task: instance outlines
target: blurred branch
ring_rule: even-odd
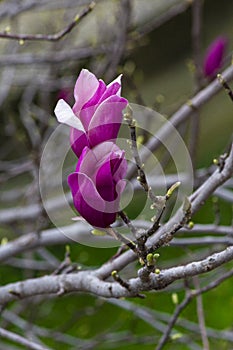
[[[51,329],[40,326],[33,324],[31,326],[31,332],[36,335],[40,337],[44,337],[53,339],[53,341],[55,340],[60,342],[58,343],[62,343],[77,347],[78,346],[80,347],[87,343],[90,344],[87,340],[82,339],[72,336],[68,334],[52,330],[51,332]],[[28,322],[11,310],[4,310],[1,316],[3,320],[15,326],[25,333],[28,328]]]
[[[2,1],[0,4],[0,18],[13,17],[30,10],[39,8],[42,9],[48,9],[52,10],[62,8],[64,8],[64,0],[49,1],[47,0],[40,0],[38,3],[38,0],[21,0],[20,2],[17,0],[5,0],[7,1]],[[66,0],[66,9],[72,7],[86,5],[91,2],[89,1],[91,0]]]
[[[73,244],[78,241],[82,241],[90,232],[88,225],[84,223],[77,223],[68,226],[41,231],[40,236],[35,232],[25,234],[0,246],[0,262],[4,262],[8,263],[8,259],[18,254],[38,248],[56,245]],[[233,244],[233,228],[229,226],[201,225],[195,225],[192,230],[183,228],[178,232],[181,233],[192,234],[201,233],[205,234],[207,233],[223,235],[227,237],[206,236],[190,238],[175,238],[170,242],[171,246],[207,245],[212,244],[216,245],[221,244],[226,244],[228,245]],[[151,226],[151,222],[141,221],[135,222],[137,230],[139,227],[148,228]],[[57,261],[49,262],[50,266],[58,265]],[[98,237],[99,243],[100,243],[102,237]]]
[[[66,26],[68,27],[66,27],[57,33],[55,34],[50,34],[46,35],[40,34],[11,34],[7,32],[0,33],[0,38],[7,39],[17,40],[22,41],[34,40],[45,41],[57,41],[59,40],[72,31],[73,28],[87,15],[92,11],[95,5],[95,1],[92,1],[81,13],[76,15],[73,21]]]
[[[203,6],[203,0],[194,0],[192,4],[192,26],[191,33],[192,41],[193,57],[195,69],[194,72],[194,93],[197,93],[201,88],[203,84],[203,79],[201,59],[201,42]],[[190,135],[189,146],[190,154],[192,162],[193,169],[196,169],[196,162],[198,147],[199,136],[200,126],[200,114],[198,110],[192,112],[190,123]]]
[[[89,47],[91,46],[80,48],[72,49],[61,51],[57,51],[55,55],[51,53],[41,55],[37,55],[29,53],[12,55],[2,55],[0,58],[0,66],[22,65],[39,64],[58,64],[66,61],[66,62],[79,60],[97,56],[107,52],[108,48],[101,45],[97,47]]]
[[[196,296],[197,310],[198,319],[200,330],[202,341],[203,346],[203,350],[209,350],[209,343],[206,329],[204,312],[202,295],[201,293]],[[196,290],[199,290],[200,288],[200,284],[198,276],[194,276],[193,279],[194,286]]]
[[[120,61],[124,54],[127,39],[127,35],[128,29],[130,25],[131,9],[131,1],[129,0],[121,0],[120,5],[119,13],[117,14],[118,20],[118,24],[116,28],[115,35],[116,36],[112,41],[112,48],[110,54],[110,56],[107,61],[108,61],[109,65],[106,70],[105,74],[106,76],[106,80],[109,81],[115,76]]]
[[[142,319],[156,329],[161,329],[162,333],[164,333],[164,323],[158,323],[158,320],[168,323],[171,318],[171,314],[155,310],[151,308],[142,305],[138,306],[135,302],[127,300],[109,299],[105,300],[109,303],[115,305],[133,313],[133,314]],[[208,337],[215,339],[221,339],[233,342],[233,333],[230,331],[223,331],[207,327],[207,333]],[[195,333],[196,334],[200,334],[199,326],[195,323],[183,318],[183,319],[179,318],[176,323],[180,327],[191,332],[191,334]],[[231,273],[228,274],[224,280],[232,277]]]
[[[41,207],[36,204],[30,204],[32,205],[24,206],[13,207],[6,209],[0,209],[0,223],[7,224],[18,221],[30,221],[35,219],[41,212]],[[14,190],[4,191],[1,194],[1,200],[3,204],[6,201],[17,200],[17,202],[22,195],[27,196],[27,192],[30,193],[30,186],[28,186],[23,189],[19,188]],[[221,186],[214,191],[214,195],[230,203],[233,203],[233,192]],[[60,208],[64,205],[64,196],[58,196],[48,200],[47,206],[51,210],[56,210]],[[165,178],[168,187],[173,183],[177,182],[177,175],[172,175]],[[153,177],[148,177],[148,181],[153,187],[156,179],[156,185],[158,185],[159,177],[155,178]],[[70,193],[65,193],[68,203],[72,203],[72,198]],[[181,182],[185,182],[188,177],[185,177],[185,174],[178,175],[181,180]],[[134,190],[137,190],[141,188],[138,183],[134,183]],[[148,228],[148,226],[140,220],[142,227]],[[164,180],[164,176],[161,179],[162,183]],[[211,175],[208,171],[208,177]],[[228,184],[227,180],[226,185]],[[231,186],[230,182],[229,186]]]
[[[217,279],[215,281],[204,287],[193,291],[189,291],[186,296],[181,303],[177,306],[175,311],[169,323],[166,331],[161,338],[156,350],[161,350],[167,341],[174,326],[180,314],[186,307],[191,301],[194,298],[212,289],[216,288],[216,287],[227,279],[233,276],[233,271],[230,271],[225,274]]]
[[[199,91],[199,90],[202,85],[203,76],[202,72],[201,55],[201,40],[202,28],[203,6],[203,0],[194,0],[192,4],[192,35],[192,39],[193,55],[195,67],[194,75],[195,79],[195,92]]]
[[[112,299],[108,299],[107,302],[111,304],[115,305],[125,310],[132,312],[132,314],[136,316],[140,319],[141,319],[156,330],[162,333],[164,333],[166,329],[166,325],[162,322],[157,320],[153,312],[147,308],[132,302],[125,300]],[[185,337],[180,338],[176,339],[176,341],[183,343],[187,343]],[[174,330],[174,334],[178,332]],[[189,340],[188,339],[189,345],[191,340]]]
[[[24,337],[18,335],[12,332],[6,330],[2,328],[0,328],[0,336],[9,340],[17,343],[28,348],[28,349],[37,350],[49,350],[48,346],[46,349],[45,347],[35,343],[33,341],[29,340]]]
[[[189,0],[185,0],[181,3],[175,4],[175,5],[167,9],[164,13],[158,17],[156,17],[151,20],[145,24],[142,25],[140,29],[135,30],[130,33],[130,38],[134,39],[136,37],[137,41],[138,40],[142,37],[159,27],[171,19],[182,13],[187,10],[190,6],[191,5],[191,1]]]
[[[222,89],[222,85],[219,83],[218,79],[215,79],[205,88],[200,91],[190,100],[183,105],[177,112],[173,114],[169,120],[173,127],[177,128],[181,124],[190,117],[194,111],[198,109],[203,105],[209,101],[211,97],[218,93]],[[144,162],[145,162],[149,154],[148,149],[152,152],[158,149],[161,144],[168,138],[172,130],[168,122],[159,129],[154,137],[153,137],[144,145],[145,147],[141,150],[140,155]],[[233,78],[233,64],[222,73],[224,80],[230,82]],[[133,175],[135,170],[132,164],[129,164],[128,171],[128,178],[131,178]]]

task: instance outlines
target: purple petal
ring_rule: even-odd
[[[125,158],[124,157],[124,153],[123,151],[121,156],[118,161],[111,159],[112,173],[113,174],[115,183],[116,183],[126,176],[127,170],[127,162]]]
[[[80,157],[77,165],[76,172],[80,172],[85,174],[94,181],[95,177],[96,170],[98,167],[98,160],[96,157],[95,152],[87,147],[85,147]]]
[[[115,143],[108,141],[107,142],[101,143],[94,147],[92,150],[95,156],[97,164],[97,167],[99,167],[107,160],[105,159],[110,159],[110,156],[112,152],[121,152],[121,151],[118,146]]]
[[[115,183],[112,174],[110,161],[109,160],[101,166],[98,171],[96,177],[96,187],[98,191],[103,199],[108,201],[112,201],[117,198],[117,194],[115,188]]]
[[[78,114],[81,109],[86,102],[89,101],[96,91],[99,85],[99,81],[98,80],[93,73],[90,72],[86,69],[82,69],[79,75],[75,85],[74,92],[75,101],[76,101],[74,108],[74,112]]]
[[[85,163],[85,158],[87,153],[89,152],[89,148],[86,146],[83,150],[79,158],[77,163],[75,172],[82,172],[81,169],[81,167],[83,163],[83,160]]]
[[[212,43],[208,48],[204,59],[204,65],[203,67],[204,75],[208,77],[213,77],[221,67],[225,51],[227,45],[227,41],[225,37],[220,37],[215,40]]]
[[[99,85],[95,93],[90,100],[86,102],[82,109],[84,109],[97,104],[100,100],[104,94],[107,88],[105,84],[102,80],[99,80]]]
[[[125,108],[127,104],[127,100],[114,95],[105,100],[97,109],[90,123],[89,128],[88,136],[91,147],[93,147],[98,144],[105,141],[110,140],[116,140],[121,125],[122,119],[122,112],[124,108]]]
[[[70,141],[71,147],[73,151],[77,156],[78,157],[80,156],[84,148],[84,147],[88,146],[88,142],[87,135],[83,132],[74,128],[71,127],[70,130]]]
[[[102,95],[106,89],[106,86],[104,82],[100,80],[99,85],[97,90],[91,99],[85,103],[81,110],[79,114],[79,117],[86,131],[87,129],[88,131],[89,124],[94,114],[97,107],[98,102]],[[75,111],[75,106],[74,108],[74,113]]]
[[[123,110],[126,106],[128,102],[125,98],[117,96],[118,95],[114,95],[109,97],[100,104],[96,110],[96,111],[90,123],[89,128],[90,129],[91,129],[103,124],[105,125],[115,123],[121,123],[122,119],[122,112]]]
[[[119,89],[116,93],[119,97],[121,93],[121,84],[122,74],[120,74],[117,78],[107,85],[107,88],[111,86],[113,84],[118,83],[119,85]]]
[[[101,97],[99,101],[99,105],[101,103],[109,97],[115,95],[116,95],[120,88],[121,87],[119,83],[117,82],[114,83],[107,87],[106,91],[104,93]]]
[[[114,222],[116,217],[116,213],[105,213],[105,203],[97,191],[92,181],[85,174],[79,173],[74,173],[68,176],[68,183],[71,189],[74,201],[74,206],[85,219],[92,225],[97,227],[104,228],[108,226]],[[99,210],[94,209],[98,208]]]

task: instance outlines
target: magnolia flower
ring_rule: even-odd
[[[63,99],[59,100],[55,109],[55,114],[59,122],[64,123],[71,126],[70,133],[70,140],[71,146],[75,154],[79,157],[85,146],[91,148],[102,142],[116,139],[122,120],[122,110],[127,106],[127,100],[120,96],[121,90],[121,75],[114,81],[107,86],[102,80],[98,80],[95,75],[85,69],[82,69],[76,82],[74,90],[75,103],[72,109]]]
[[[113,142],[104,142],[91,149],[85,147],[77,163],[76,171],[68,176],[68,183],[72,193],[74,205],[78,212],[92,225],[99,228],[106,228],[115,221],[117,213],[119,209],[120,196],[125,187],[125,181],[121,179],[125,177],[127,169],[127,163],[124,155],[124,151],[120,150]]]
[[[210,78],[215,76],[218,71],[221,67],[223,62],[223,59],[227,44],[227,39],[224,37],[217,37],[211,44],[207,49],[206,52],[204,59],[203,66],[203,71],[205,76]]]

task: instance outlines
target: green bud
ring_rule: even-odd
[[[94,235],[97,236],[105,236],[106,234],[106,232],[96,229],[94,229],[90,232]]]
[[[180,186],[181,182],[177,181],[179,182],[174,183],[168,190],[166,194],[166,197],[169,198],[170,198],[171,194],[172,195],[176,188],[178,188]]]
[[[137,143],[142,144],[143,144],[144,138],[144,137],[145,136],[141,135],[137,137]]]
[[[172,299],[173,304],[177,305],[178,303],[178,297],[177,293],[172,293],[171,297]]]
[[[154,264],[153,254],[151,253],[149,253],[146,258],[147,260],[147,265],[149,266],[153,266]]]
[[[153,257],[156,261],[160,256],[160,254],[159,253],[155,253],[153,256]]]
[[[221,74],[217,74],[217,78],[221,84],[224,84],[225,81]]]
[[[160,274],[160,269],[157,268],[155,271],[155,274]]]
[[[132,109],[129,104],[128,104],[125,109],[124,118],[129,121],[133,119],[132,118],[133,113]]]
[[[66,254],[70,254],[70,247],[71,246],[67,245],[65,247]]]
[[[192,229],[194,226],[194,222],[193,221],[189,221],[188,226],[189,229]]]
[[[152,221],[150,222],[155,222],[156,218],[156,216],[153,216],[150,220]]]
[[[117,275],[117,272],[118,271],[114,270],[111,272],[111,275],[114,279]]]
[[[145,263],[141,257],[139,258],[139,262],[143,267],[145,264]]]
[[[172,335],[171,334],[171,339],[174,340],[176,340],[182,338],[183,335],[180,333],[176,333]]]
[[[218,203],[218,197],[214,196],[212,199],[212,201],[214,204]]]
[[[7,27],[6,25],[4,32],[6,33],[10,33],[11,29],[12,28],[8,25]]]
[[[3,237],[1,241],[1,246],[3,246],[7,244],[8,242],[8,238],[7,237]]]

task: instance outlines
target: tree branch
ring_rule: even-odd
[[[163,289],[175,281],[185,278],[205,273],[215,269],[225,263],[230,262],[233,258],[233,245],[220,252],[212,255],[202,260],[196,262],[192,262],[186,265],[163,270],[158,274],[151,274],[150,277],[149,282],[143,282],[139,277],[128,280],[129,289],[124,288],[118,282],[106,282],[98,278],[99,272],[84,271],[80,271],[76,273],[53,276],[53,275],[36,278],[9,284],[0,288],[0,304],[4,305],[9,302],[15,300],[19,300],[38,295],[44,295],[55,294],[60,295],[72,292],[88,292],[100,296],[109,298],[132,297],[137,296],[140,292],[152,290],[158,290]]]
[[[15,342],[32,350],[49,350],[49,348],[42,346],[34,342],[16,334],[12,332],[6,330],[2,328],[0,328],[0,336],[9,340]]]
[[[72,22],[67,25],[64,29],[55,34],[50,34],[46,35],[40,34],[13,34],[6,32],[1,32],[0,34],[0,38],[7,39],[23,41],[27,41],[31,40],[36,41],[57,41],[61,39],[66,35],[71,32],[74,27],[87,15],[92,11],[95,5],[95,1],[92,1],[81,13],[76,15]]]

